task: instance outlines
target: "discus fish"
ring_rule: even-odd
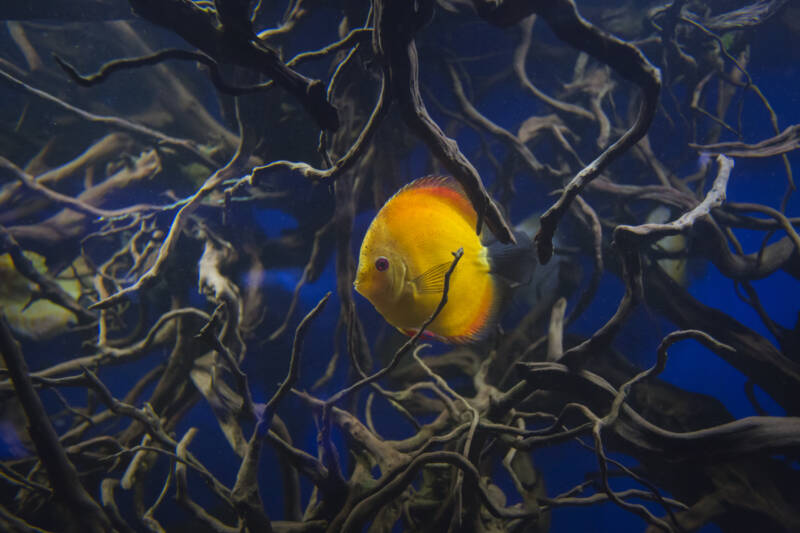
[[[37,299],[31,303],[31,297],[36,294],[36,285],[17,271],[9,254],[0,254],[0,308],[4,312],[13,331],[22,336],[37,340],[47,340],[67,330],[77,323],[72,312],[45,299]],[[82,276],[88,271],[83,259],[79,259],[69,268],[55,277],[55,281],[71,296],[76,299],[80,297],[82,284],[75,274]],[[44,257],[34,252],[25,250],[24,254],[32,263],[35,269],[42,273],[48,273]]]
[[[529,277],[536,265],[529,239],[520,233],[517,245],[485,244],[476,233],[477,214],[458,182],[449,177],[424,177],[416,180],[398,191],[379,211],[369,227],[362,243],[354,286],[356,291],[369,300],[380,314],[392,325],[407,335],[413,335],[432,314],[441,301],[446,273],[453,262],[453,253],[462,247],[463,255],[450,278],[447,304],[426,330],[426,334],[443,342],[464,343],[480,340],[497,320],[501,305],[509,288]]]
[[[675,282],[684,287],[688,285],[687,264],[687,257],[673,259],[659,259],[657,263]],[[665,251],[671,253],[685,252],[688,244],[685,236],[681,234],[663,237],[655,244]],[[672,218],[670,210],[668,207],[661,205],[652,211],[647,217],[646,222],[650,223],[663,224],[667,222]]]

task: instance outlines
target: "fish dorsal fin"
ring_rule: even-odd
[[[445,275],[452,262],[448,261],[434,266],[412,280],[418,293],[442,293],[444,289],[444,281]]]
[[[389,201],[410,194],[418,193],[429,194],[444,201],[450,206],[473,226],[477,224],[477,214],[471,202],[459,182],[453,178],[448,176],[426,176],[415,180],[401,188]]]

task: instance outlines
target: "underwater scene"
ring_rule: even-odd
[[[1,0],[0,5],[0,477],[0,532],[382,533],[397,532],[800,532],[800,192],[800,1],[774,0]]]

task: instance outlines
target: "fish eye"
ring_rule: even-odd
[[[377,270],[381,272],[386,271],[389,267],[389,261],[386,257],[380,256],[382,257],[377,258],[375,262],[375,266]]]

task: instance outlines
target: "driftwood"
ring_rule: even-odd
[[[558,508],[610,505],[640,518],[647,531],[691,531],[713,522],[723,531],[800,529],[797,459],[800,448],[800,323],[783,324],[756,281],[766,278],[800,280],[800,217],[787,211],[794,188],[791,159],[799,141],[797,124],[779,131],[780,106],[773,106],[748,70],[751,47],[793,8],[785,1],[756,2],[727,12],[715,2],[644,2],[620,11],[566,0],[439,0],[324,3],[294,0],[286,7],[250,0],[82,0],[69,5],[41,1],[43,13],[21,5],[2,6],[15,52],[0,56],[0,89],[10,105],[0,120],[0,259],[15,298],[28,302],[9,324],[0,312],[0,417],[21,448],[0,462],[0,529],[12,531],[171,531],[180,525],[214,532],[559,531]],[[534,235],[540,264],[527,283],[508,291],[511,313],[478,342],[462,346],[424,345],[425,329],[452,300],[449,279],[467,260],[456,242],[436,311],[407,339],[390,330],[352,291],[360,224],[420,167],[458,179],[479,217],[475,230],[489,241],[522,243]],[[661,378],[677,342],[700,346],[748,380],[741,393],[757,414],[736,419],[716,397],[684,389]],[[574,487],[554,495],[532,451],[576,442],[596,463]],[[727,201],[741,187],[739,158],[761,166],[772,156],[782,161],[787,192],[773,204]],[[712,265],[723,290],[735,291],[764,327],[741,321],[739,311],[699,301],[669,266]],[[40,299],[62,308],[75,318],[46,344],[23,331],[26,308]],[[675,328],[642,354],[623,338],[639,312],[663,318]],[[754,139],[742,122],[745,105],[767,110],[769,134]],[[610,296],[602,284],[608,274],[622,282],[610,316],[588,316]],[[465,52],[476,31],[501,44],[483,57]],[[498,114],[497,100],[511,91],[523,102]],[[741,229],[760,234],[760,248],[740,245]],[[202,412],[210,425],[188,425],[189,413]],[[65,47],[80,35],[89,38],[85,50]]]

